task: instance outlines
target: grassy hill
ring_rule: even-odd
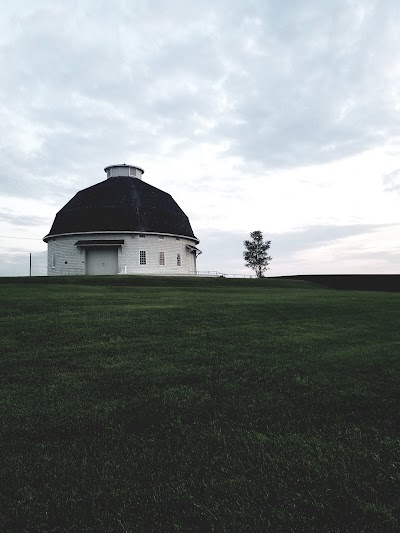
[[[0,491],[0,531],[91,531],[95,532],[212,531],[218,532],[305,531],[399,531],[399,519],[399,349],[400,295],[395,293],[335,291],[305,281],[278,279],[246,280],[138,277],[69,278],[2,278],[0,285],[1,435],[2,487]]]
[[[282,279],[301,280],[340,290],[362,290],[375,291],[396,292],[400,292],[400,275],[396,274],[346,274],[340,275],[311,275],[283,276]]]

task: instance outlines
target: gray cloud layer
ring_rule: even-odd
[[[47,224],[48,222],[47,218],[36,216],[25,215],[21,213],[17,213],[12,211],[6,210],[0,210],[0,221],[17,226],[25,226],[29,227],[38,225],[43,224]]]
[[[392,113],[400,94],[395,89],[399,80],[397,65],[399,5],[397,1],[293,1],[287,10],[279,1],[256,0],[245,6],[243,2],[225,1],[194,3],[177,1],[128,3],[118,0],[112,3],[88,1],[77,3],[72,11],[69,5],[42,1],[37,8],[29,2],[21,9],[9,7],[8,28],[1,41],[2,153],[0,164],[3,190],[20,194],[27,190],[38,196],[48,191],[54,176],[73,178],[83,170],[94,173],[105,152],[123,161],[127,153],[151,154],[159,150],[164,138],[180,139],[179,148],[194,141],[229,142],[232,154],[239,154],[248,163],[260,163],[268,168],[319,162],[365,150],[400,132],[398,113]]]

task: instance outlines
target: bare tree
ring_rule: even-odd
[[[245,261],[245,266],[254,270],[258,278],[263,277],[263,273],[267,270],[269,264],[272,259],[267,252],[270,247],[271,241],[264,241],[262,231],[254,231],[250,233],[251,240],[244,240],[245,251],[243,253]]]

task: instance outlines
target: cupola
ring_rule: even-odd
[[[141,179],[144,172],[142,168],[132,165],[122,164],[118,164],[116,165],[111,165],[104,168],[104,170],[107,174],[107,178],[122,177],[129,177]]]

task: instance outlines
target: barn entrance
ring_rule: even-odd
[[[116,275],[118,272],[118,247],[110,247],[104,248],[95,246],[97,247],[86,249],[86,275]]]

